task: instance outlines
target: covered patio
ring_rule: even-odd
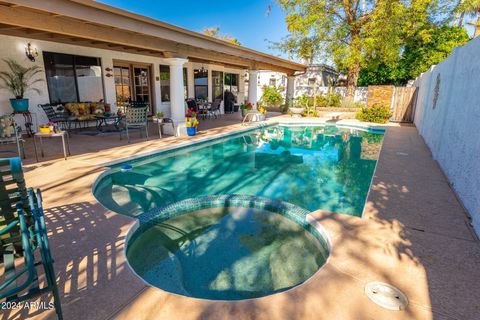
[[[128,146],[125,134],[121,140],[119,132],[112,132],[95,134],[94,127],[86,130],[79,130],[71,132],[69,141],[70,145],[70,154],[67,159],[67,163],[87,154],[92,154],[98,152],[107,152],[112,149],[126,147]],[[131,133],[131,145],[140,152],[148,147],[161,146],[165,144],[172,145],[191,141],[192,137],[175,137],[171,135],[163,135],[161,140],[159,136],[157,123],[149,122],[149,137],[147,140],[144,133],[137,131]],[[224,114],[217,119],[208,119],[200,121],[198,131],[197,138],[202,138],[213,133],[229,132],[233,128],[246,128],[241,125],[242,118],[240,113]],[[59,161],[63,161],[63,152],[61,140],[56,139],[44,139],[44,157],[42,157],[39,150],[36,151],[39,159],[38,163]],[[37,164],[34,150],[33,139],[25,136],[25,151],[26,159],[22,159],[23,164]],[[2,145],[1,157],[13,157],[18,155],[17,147],[14,143],[7,145]],[[275,113],[269,113],[267,117],[272,118],[282,115]],[[37,140],[37,148],[39,148]]]
[[[223,99],[224,92],[228,90],[236,96],[237,104],[246,100],[257,104],[257,74],[259,70],[270,70],[284,73],[289,78],[287,92],[293,97],[293,81],[295,73],[305,71],[304,65],[273,56],[106,5],[92,1],[70,1],[50,0],[34,2],[30,1],[1,1],[0,2],[0,39],[3,44],[0,50],[0,57],[18,60],[27,66],[36,65],[45,70],[45,81],[39,85],[41,95],[32,94],[28,96],[35,127],[47,121],[45,114],[35,105],[47,103],[88,102],[103,101],[111,105],[112,112],[116,112],[118,106],[129,101],[147,102],[150,106],[150,115],[160,112],[173,119],[176,124],[181,126],[184,121],[185,98],[203,99],[212,102],[216,99]],[[8,113],[8,99],[3,95],[0,101],[1,111]],[[31,56],[27,59],[24,54],[27,49],[31,51]]]

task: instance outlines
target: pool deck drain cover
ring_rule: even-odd
[[[375,303],[385,309],[398,311],[405,309],[408,304],[408,300],[404,293],[397,288],[391,285],[385,283],[379,282],[368,282],[365,287],[365,294]]]

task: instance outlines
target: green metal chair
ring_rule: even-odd
[[[23,203],[25,209],[28,211],[28,197],[21,162],[19,158],[0,158],[0,229],[8,225],[17,218],[16,209],[16,203],[20,201]],[[8,245],[13,243],[17,252],[21,252],[22,248],[20,234],[18,226],[10,230],[9,236],[0,236],[0,258],[3,253],[3,249]]]
[[[0,299],[4,299],[8,302],[20,302],[37,297],[45,292],[52,292],[57,319],[63,319],[59,296],[53,264],[53,260],[51,256],[43,212],[41,194],[39,189],[35,194],[31,188],[25,191],[26,198],[22,199],[24,189],[20,187],[17,196],[13,193],[12,201],[15,205],[15,216],[3,216],[4,211],[1,212],[4,219],[3,224],[0,228],[0,243],[2,248],[4,272],[3,282],[0,283]],[[19,177],[18,166],[19,158],[9,159],[11,166],[14,170],[12,176]],[[39,271],[42,266],[45,277],[45,282],[41,287],[39,279]],[[16,259],[23,259],[23,264],[16,264]],[[5,159],[0,159],[0,163],[4,163]],[[35,251],[40,251],[36,256]],[[23,182],[23,173],[21,177]]]
[[[132,104],[126,106],[125,111],[125,116],[121,122],[124,126],[124,130],[120,130],[120,138],[121,140],[123,131],[125,131],[127,136],[128,143],[130,143],[130,129],[139,129],[140,131],[145,130],[146,138],[148,141],[148,112],[149,108],[148,104],[144,103],[138,104],[138,103],[134,105]]]

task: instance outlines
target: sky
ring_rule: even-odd
[[[220,32],[237,38],[243,46],[275,55],[283,55],[279,52],[269,48],[269,41],[278,41],[288,33],[284,22],[285,14],[273,0],[242,0],[238,1],[188,0],[100,0],[100,2],[185,28],[190,30],[199,32],[208,27],[220,27]],[[271,2],[272,8],[267,16],[268,7]]]

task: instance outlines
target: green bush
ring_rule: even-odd
[[[274,106],[276,107],[280,106],[283,102],[283,96],[282,94],[283,88],[274,86],[264,86],[263,89],[263,94],[261,98],[261,101],[268,107]]]
[[[338,93],[332,92],[328,92],[324,95],[322,95],[316,96],[316,107],[323,108],[336,108],[341,107],[341,97]]]
[[[365,104],[361,102],[357,101],[358,102],[354,102],[346,99],[341,102],[341,107],[344,108],[357,108],[357,109],[361,108],[365,108]]]
[[[361,121],[367,122],[380,123],[384,123],[388,122],[389,118],[391,117],[390,108],[389,106],[385,105],[375,105],[368,107],[364,107],[356,114],[356,118]]]

